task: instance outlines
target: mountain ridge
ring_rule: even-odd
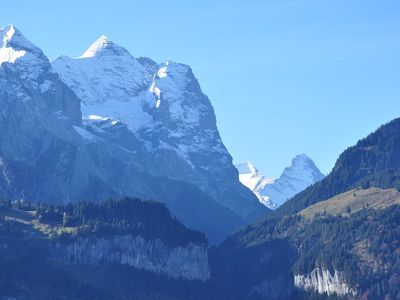
[[[321,180],[324,176],[316,166],[314,162],[305,154],[300,154],[295,157],[292,160],[291,166],[285,168],[280,177],[276,179],[271,177],[265,178],[251,162],[235,165],[239,172],[239,180],[252,191],[253,191],[260,201],[262,203],[269,208],[274,209],[280,206],[286,201],[309,186]]]

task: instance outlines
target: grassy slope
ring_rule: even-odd
[[[400,119],[395,119],[379,128],[365,138],[357,142],[355,146],[350,147],[340,155],[331,173],[321,181],[311,186],[288,201],[267,217],[272,218],[279,218],[286,215],[289,216],[302,210],[316,203],[330,198],[353,189],[375,187],[387,189],[392,188],[400,189],[400,157],[398,154],[400,151]]]
[[[302,210],[299,214],[304,217],[309,218],[313,218],[319,214],[326,214],[347,216],[352,213],[358,212],[364,208],[383,209],[391,205],[400,204],[400,193],[394,189],[369,188],[367,189],[354,189],[344,193],[342,193],[327,200],[319,202]]]

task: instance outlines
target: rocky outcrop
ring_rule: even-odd
[[[294,275],[294,283],[295,287],[305,290],[314,290],[321,294],[326,293],[329,295],[336,294],[341,296],[350,295],[356,295],[356,290],[347,284],[342,273],[334,269],[333,276],[328,269],[322,268],[315,268],[312,272],[306,275],[298,274]]]
[[[140,269],[166,275],[173,278],[182,278],[190,280],[208,280],[210,276],[210,269],[208,263],[207,247],[204,245],[190,243],[184,246],[169,246],[159,239],[155,240],[146,240],[139,236],[135,237],[131,235],[121,235],[108,238],[97,238],[93,237],[89,238],[78,238],[72,242],[58,242],[54,245],[53,254],[55,260],[65,264],[86,264],[90,265],[117,264],[128,265]]]

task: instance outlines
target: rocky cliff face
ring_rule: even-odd
[[[122,139],[112,139],[113,143],[122,148],[130,150],[140,161],[140,169],[153,176],[164,177],[187,182],[198,187],[216,201],[248,221],[260,216],[265,211],[238,181],[231,157],[221,140],[216,124],[216,120],[213,108],[209,99],[202,91],[198,82],[189,66],[169,61],[160,65],[150,59],[135,59],[127,50],[111,41],[106,36],[101,36],[79,58],[60,57],[53,62],[53,67],[64,81],[82,100],[82,111],[85,127],[95,136],[104,129],[105,120],[112,127],[118,124],[126,127],[125,133],[121,133]],[[126,140],[135,140],[130,143],[131,147],[127,147]]]
[[[240,183],[230,155],[222,143],[216,125],[215,115],[209,99],[202,92],[189,66],[171,62],[160,65],[149,59],[136,59],[126,50],[103,37],[98,40],[78,59],[62,57],[51,64],[41,50],[30,42],[13,26],[7,26],[0,31],[0,130],[0,195],[14,199],[23,198],[31,201],[62,202],[82,200],[103,200],[110,197],[132,196],[165,202],[173,214],[189,226],[206,232],[213,242],[220,241],[235,229],[265,213],[266,209],[257,201],[256,197]]]
[[[355,289],[349,286],[344,279],[343,274],[335,270],[334,269],[333,276],[327,269],[321,268],[315,268],[310,274],[304,275],[298,274],[294,276],[294,285],[298,288],[305,290],[314,290],[321,294],[326,293],[329,295],[336,294],[340,296],[353,295],[353,297],[356,293]]]
[[[59,194],[62,198],[67,199],[70,192],[65,189],[66,182],[70,181],[73,171],[72,162],[70,158],[74,156],[76,147],[79,143],[79,135],[73,130],[73,126],[80,126],[82,122],[80,108],[80,99],[60,79],[58,75],[52,72],[50,63],[42,51],[27,40],[23,36],[13,25],[4,27],[0,31],[0,95],[0,155],[2,174],[0,178],[2,195],[15,199],[27,197],[39,199],[39,191],[42,198],[46,199],[49,195]]]
[[[59,262],[66,264],[86,264],[90,265],[119,264],[132,266],[136,268],[141,269],[159,274],[167,275],[173,278],[182,278],[190,280],[208,280],[210,276],[210,270],[208,262],[207,246],[203,245],[190,243],[184,246],[172,247],[167,245],[161,240],[146,240],[139,236],[135,237],[130,235],[121,235],[110,238],[79,238],[72,242],[58,242],[55,246],[53,253],[54,259]]]

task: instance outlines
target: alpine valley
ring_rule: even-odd
[[[250,162],[235,166],[220,137],[213,108],[189,66],[172,62],[159,64],[148,58],[136,58],[103,35],[77,58],[62,56],[51,62],[41,50],[27,39],[12,25],[0,28],[0,300],[90,300],[157,300],[350,299],[400,299],[400,118],[387,123],[342,153],[326,178],[306,155],[298,155],[276,180],[265,178]]]

